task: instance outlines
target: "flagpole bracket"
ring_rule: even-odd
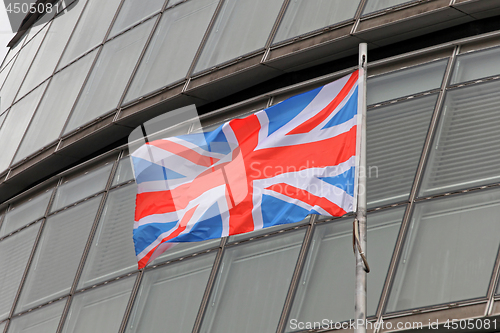
[[[370,268],[366,257],[364,252],[361,247],[359,237],[359,222],[357,218],[355,218],[353,222],[353,252],[356,253],[356,247],[364,265],[364,268],[363,266],[365,272],[368,273],[370,272]]]

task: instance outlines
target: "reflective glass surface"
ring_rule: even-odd
[[[457,57],[452,76],[451,83],[454,84],[462,82],[500,74],[500,64],[498,60],[500,56],[500,48],[498,47],[492,49],[460,55]]]
[[[35,220],[44,216],[53,191],[53,189],[51,189],[33,198],[28,201],[18,205],[14,205],[5,216],[0,229],[0,238],[7,234],[18,229]]]
[[[305,224],[309,223],[310,215],[302,221],[294,223],[278,225],[261,229],[246,233],[229,236],[228,241],[230,243],[252,238],[276,232],[280,230],[288,229],[296,227]]]
[[[202,325],[201,332],[274,332],[276,329],[300,250],[305,233],[305,228],[297,231],[242,244],[238,246],[227,247],[210,298],[208,307]]]
[[[0,128],[1,128],[5,119],[7,115],[9,110],[5,111],[4,113],[0,114]]]
[[[34,113],[41,96],[46,87],[46,83],[44,83],[21,100],[12,107],[9,112],[0,131],[0,150],[2,153],[0,156],[0,170],[4,170],[9,166],[26,129]]]
[[[59,138],[60,134],[77,96],[86,77],[93,61],[97,53],[97,49],[70,66],[57,73],[52,79],[44,95],[23,140],[14,160],[16,162],[33,153]]]
[[[40,226],[40,222],[30,227],[0,241],[0,267],[5,268],[0,270],[0,295],[0,320],[7,317],[13,305],[14,299],[19,287],[20,282],[24,272]]]
[[[136,275],[111,283],[83,293],[78,293],[74,296],[62,333],[70,333],[106,332],[107,333],[118,332],[120,327],[123,316],[130,297],[131,292],[135,282]]]
[[[105,36],[110,26],[119,4],[121,0],[109,0],[105,1],[93,0],[89,0],[83,12],[71,37],[67,47],[58,66],[58,70],[63,67],[100,43],[102,43]]]
[[[0,130],[6,117],[8,113],[8,111],[5,111],[4,113],[0,115]]]
[[[1,68],[2,71],[7,65],[12,65],[15,57],[17,56],[24,45],[26,41],[26,34],[20,38],[20,39],[12,48],[11,47],[3,60],[2,58],[3,62]]]
[[[403,310],[486,296],[487,291],[499,245],[500,225],[497,218],[500,213],[500,190],[484,191],[418,203],[413,213],[387,307],[388,312]]]
[[[16,308],[17,313],[34,307],[69,293],[72,284],[85,246],[101,200],[101,195],[47,218],[33,261],[30,266],[29,272]]]
[[[347,218],[321,224],[316,227],[310,246],[289,318],[302,322],[308,322],[321,321],[325,318],[335,321],[343,321],[354,318],[354,302],[353,291],[355,290],[354,271],[355,262],[352,251],[352,226],[353,218]],[[375,314],[390,263],[403,216],[405,211],[405,207],[374,213],[370,213],[367,218],[368,227],[367,238],[369,242],[366,251],[372,271],[367,277],[367,317]],[[287,332],[295,331],[292,326],[288,325]]]
[[[185,77],[218,3],[218,0],[197,0],[184,3],[168,10],[164,13],[138,69],[130,88],[126,95],[125,102],[129,101],[170,84]]]
[[[402,4],[411,2],[415,2],[415,0],[367,0],[367,2],[363,11],[363,14],[366,14],[388,8]]]
[[[425,91],[431,90],[436,88],[440,88],[443,78],[447,63],[447,60],[441,60],[417,66],[370,78],[367,81],[367,105],[375,104],[381,102],[391,100],[396,98],[410,95]]]
[[[181,2],[186,1],[184,0],[168,0],[167,8],[175,5]]]
[[[58,16],[52,23],[41,46],[39,51],[33,62],[32,66],[25,79],[20,89],[19,96],[22,96],[28,92],[52,74],[60,58],[66,44],[77,20],[85,3],[85,0],[80,0],[73,3],[68,12]]]
[[[195,71],[201,71],[259,49],[264,47],[284,0],[226,0],[222,7],[195,68]]]
[[[124,187],[111,191],[108,196],[106,203],[99,222],[98,228],[94,236],[93,241],[79,284],[79,288],[81,288],[101,282],[134,270],[137,268],[137,260],[135,254],[133,242],[131,238],[134,222],[136,184],[131,184]]]
[[[3,61],[1,68],[3,70],[19,52],[21,49],[23,45],[26,40],[26,35],[24,35],[16,44],[14,47],[10,48],[6,56],[5,55],[5,59],[2,59]]]
[[[104,189],[107,183],[112,166],[112,162],[95,170],[85,172],[83,175],[65,182],[65,183],[58,187],[51,209],[52,212],[85,198]]]
[[[16,73],[16,75],[9,75],[0,91],[0,112],[2,112],[8,108],[14,100],[14,98],[30,66],[47,29],[43,29],[40,33],[35,36],[27,45],[25,45],[19,54],[11,70],[12,73]],[[16,98],[19,99],[20,95]]]
[[[152,261],[151,265],[155,265],[166,261],[180,258],[191,254],[198,253],[211,249],[218,247],[222,239],[212,239],[204,241],[198,242],[175,243],[172,247],[167,250],[162,254]]]
[[[141,53],[152,28],[156,18],[154,18],[127,32],[106,43],[94,67],[71,116],[64,132],[67,133],[81,125],[86,123],[107,112],[116,108],[128,81]]]
[[[498,115],[500,102],[500,96],[498,92],[500,88],[500,82],[491,82],[491,83],[476,85],[448,91],[427,164],[421,188],[420,195],[428,195],[499,182],[500,178],[500,170],[498,166],[500,162],[500,119]]]
[[[353,19],[359,4],[359,0],[350,1],[336,0],[293,0],[290,1],[275,37],[274,42],[282,41],[316,30],[347,20]]]
[[[9,333],[52,333],[56,332],[60,321],[60,319],[66,303],[66,298],[53,304],[33,311],[20,317],[15,317],[12,321],[9,327]]]
[[[9,74],[12,67],[15,61],[11,61],[10,63],[6,65],[4,69],[0,72],[0,89],[1,89],[3,84],[7,78],[8,74]]]
[[[128,181],[134,179],[134,175],[131,163],[130,157],[128,156],[123,158],[119,161],[119,162],[113,181],[112,186]]]
[[[165,331],[165,323],[169,323],[168,330],[172,332],[187,333],[192,331],[193,327],[215,258],[215,254],[207,254],[145,272],[128,324],[127,333],[136,333],[160,331]]]
[[[144,0],[140,1],[132,0],[125,0],[122,6],[111,31],[109,37],[110,38],[114,36],[124,30],[138,23],[149,16],[161,10],[162,7],[166,0]]]
[[[423,147],[437,99],[437,94],[373,109],[367,112],[367,200],[369,208],[407,200],[409,196],[419,161],[421,157]]]

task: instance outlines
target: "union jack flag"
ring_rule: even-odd
[[[309,214],[341,216],[355,209],[356,153],[358,116],[358,70],[351,74],[327,85],[293,97],[273,106],[241,119],[233,119],[210,132],[184,135],[149,142],[132,153],[131,157],[138,188],[133,236],[139,268],[143,268],[173,243],[200,241],[248,232],[276,225],[301,221]]]

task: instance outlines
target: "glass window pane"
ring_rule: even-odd
[[[113,186],[127,181],[134,179],[134,175],[131,163],[130,158],[128,155],[127,157],[123,158],[120,160],[115,174],[114,179],[112,184]]]
[[[102,190],[106,187],[106,186],[113,163],[106,163],[106,165],[96,170],[85,172],[85,174],[75,179],[70,180],[58,187],[52,206],[51,211],[55,211],[66,206],[85,198]]]
[[[457,57],[456,63],[453,72],[451,83],[454,84],[466,81],[468,81],[500,74],[500,64],[498,60],[500,56],[500,48],[489,49],[489,50],[464,54]]]
[[[47,83],[44,83],[24,98],[15,104],[10,110],[0,131],[0,150],[2,153],[0,156],[0,172],[4,170],[9,166],[26,130]]]
[[[162,7],[166,0],[144,0],[140,1],[130,0],[125,0],[122,6],[111,31],[109,37],[110,38],[123,31],[140,22],[144,19],[157,12],[161,10]]]
[[[421,307],[486,296],[487,291],[499,245],[500,224],[498,218],[500,211],[500,190],[482,191],[419,203],[415,207],[391,292],[387,308],[389,312]]]
[[[367,114],[367,163],[368,167],[367,200],[369,207],[380,206],[407,200],[412,187],[416,171],[437,99],[437,94],[426,97],[415,99],[370,110]]]
[[[24,45],[26,41],[26,38],[28,34],[24,34],[14,46],[10,49],[8,54],[6,56],[3,65],[4,65],[10,61],[21,49]]]
[[[71,4],[68,11],[57,17],[53,22],[50,27],[30,70],[23,83],[18,96],[22,96],[28,92],[52,74],[58,62],[71,33],[85,3],[85,0],[79,0]],[[62,6],[64,4],[58,4]]]
[[[207,254],[145,272],[128,324],[127,333],[165,331],[165,323],[168,323],[169,332],[187,333],[192,331],[194,324],[215,258],[215,254]]]
[[[5,58],[6,59],[3,59],[2,67],[2,71],[4,67],[5,68],[8,63],[18,54],[24,44],[24,43],[26,40],[26,35],[28,34],[25,34],[16,44],[16,45],[9,50]]]
[[[264,235],[276,232],[280,230],[288,229],[296,227],[305,224],[309,223],[311,215],[309,215],[302,221],[294,223],[288,224],[277,225],[241,234],[231,235],[228,239],[228,243],[240,241],[247,239]]]
[[[166,11],[163,15],[152,40],[149,45],[127,94],[125,101],[129,101],[170,84],[185,77],[218,3],[218,0],[197,0],[184,3]]]
[[[4,220],[0,229],[0,238],[22,227],[35,220],[44,216],[52,194],[53,189],[50,189],[45,192],[19,205],[15,205],[5,216]]]
[[[14,57],[16,55],[16,51],[11,48],[10,48],[5,55],[5,56],[2,60],[0,67],[0,72],[2,72],[6,66],[10,64],[10,62]],[[19,45],[18,43],[17,45]],[[0,86],[1,88],[1,84]]]
[[[367,0],[367,2],[363,11],[363,14],[367,14],[370,13],[387,8],[388,8],[402,4],[416,1],[414,0],[409,0],[411,1],[405,0]]]
[[[59,72],[53,77],[28,129],[15,158],[15,162],[19,161],[59,138],[61,132],[77,96],[86,77],[97,52],[97,49],[75,63]]]
[[[102,42],[114,16],[121,0],[109,0],[105,1],[95,0],[88,0],[88,3],[84,10],[74,31],[66,49],[58,66],[58,69],[60,69],[86,52]]]
[[[101,195],[81,204],[51,216],[47,219],[32,263],[18,303],[15,312],[21,312],[54,299],[68,293],[75,277],[83,252],[101,200]]]
[[[200,71],[233,59],[264,47],[284,0],[229,0],[224,2],[219,14],[195,68],[195,71]]]
[[[93,69],[73,112],[70,117],[69,122],[65,129],[65,133],[67,133],[99,116],[116,108],[134,68],[143,49],[148,36],[156,19],[156,17],[106,43]]]
[[[185,1],[183,0],[168,0],[167,8],[170,7],[171,7],[179,3]]]
[[[135,274],[134,276],[123,279],[117,282],[112,283],[81,293],[76,294],[73,300],[62,332],[67,333],[81,333],[96,332],[117,333],[120,327],[136,278]]]
[[[50,13],[48,11],[39,18],[29,29],[27,34],[26,43],[29,43],[35,34],[36,34],[42,29],[47,27],[49,21],[51,21],[57,13],[58,10],[63,8],[61,7],[57,7],[58,5],[60,6],[64,6],[64,4],[60,1],[62,0],[56,0],[52,1],[54,10],[51,10]]]
[[[79,283],[79,288],[81,288],[98,283],[137,269],[137,262],[134,250],[134,246],[131,236],[134,222],[136,187],[135,183],[121,188],[117,189],[110,192],[108,197],[87,259],[86,264]]]
[[[369,105],[402,97],[437,88],[440,88],[443,78],[447,63],[447,59],[438,61],[401,70],[391,73],[367,79],[367,105]]]
[[[500,88],[500,82],[491,82],[491,83],[467,87],[448,92],[434,141],[432,145],[421,188],[421,195],[426,195],[499,182],[500,177],[500,130],[500,120],[498,116],[500,101],[500,96],[498,92]]]
[[[208,240],[199,242],[173,243],[171,243],[176,245],[170,248],[151,262],[150,266],[158,264],[166,261],[175,259],[183,257],[191,254],[198,253],[214,248],[218,247],[222,239],[212,239]]]
[[[6,117],[8,113],[8,111],[4,112],[4,113],[0,115],[0,130],[3,124],[4,120]]]
[[[9,75],[2,88],[0,91],[0,113],[10,107],[26,73],[30,66],[47,29],[47,27],[34,37],[32,41],[25,45],[19,54],[11,70],[16,75]],[[16,98],[19,99],[21,95]]]
[[[202,325],[201,332],[275,332],[278,323],[303,240],[306,228],[257,241],[250,242],[226,248],[222,262]]]
[[[18,317],[13,318],[9,327],[9,333],[55,333],[59,324],[62,313],[66,303],[66,298],[53,304],[31,312]]]
[[[5,268],[0,270],[0,281],[3,281],[0,285],[0,320],[7,317],[12,307],[15,296],[18,290],[20,281],[23,275],[41,223],[38,223],[30,227],[0,241],[0,267]]]
[[[6,65],[4,69],[0,72],[0,89],[2,88],[3,84],[7,77],[14,63],[14,61],[11,61],[10,63]]]
[[[355,283],[354,278],[355,262],[352,250],[352,227],[353,217],[342,219],[319,225],[316,227],[288,321],[292,318],[300,322],[308,322],[321,321],[325,318],[335,321],[344,321],[354,318],[354,297]],[[370,265],[373,269],[367,277],[367,316],[375,315],[394,249],[402,220],[406,207],[399,208],[369,214],[367,236],[369,240],[367,251]],[[287,328],[287,333],[295,330],[289,324]]]
[[[4,119],[5,119],[8,113],[8,111],[4,112],[4,113],[0,115],[0,128],[2,127]]]
[[[359,5],[359,0],[350,1],[336,0],[296,0],[290,2],[274,39],[274,42],[282,41],[316,30],[353,18]]]

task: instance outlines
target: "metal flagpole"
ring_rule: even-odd
[[[358,244],[355,246],[356,264],[355,295],[355,317],[356,323],[354,333],[366,333],[366,277],[369,270],[364,253],[366,249],[366,80],[367,58],[367,43],[359,43],[359,65],[358,88],[358,107],[361,112],[361,125],[360,132],[361,140],[359,156],[357,214],[354,229],[355,242]]]

